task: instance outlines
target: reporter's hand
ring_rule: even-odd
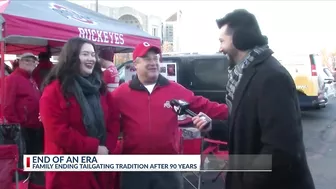
[[[108,149],[104,146],[98,146],[97,154],[100,155],[108,155],[109,153]]]
[[[192,118],[193,123],[197,129],[198,128],[199,130],[208,131],[206,130],[211,130],[211,122],[212,122],[211,118],[210,118],[205,114],[201,112],[198,115]]]

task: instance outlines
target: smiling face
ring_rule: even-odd
[[[92,74],[93,70],[97,60],[96,61],[96,56],[94,48],[91,44],[87,43],[84,43],[81,48],[80,51],[79,55],[80,63],[80,74],[83,76],[87,76],[91,74]]]
[[[228,29],[228,25],[225,25],[220,28],[219,38],[220,44],[220,52],[221,52],[227,56],[230,60],[231,63],[234,64],[234,61],[238,54],[238,50],[234,47],[232,40],[232,34],[233,36],[232,30],[231,32],[229,27]]]
[[[36,58],[34,57],[23,57],[25,58],[21,58],[19,61],[19,66],[21,69],[25,70],[30,73],[34,72],[33,71],[36,67],[38,63]]]
[[[135,62],[135,66],[137,73],[138,77],[142,79],[145,82],[151,83],[155,83],[157,81],[159,74],[159,54],[153,51],[148,51],[145,56],[141,57],[138,57],[136,61]]]

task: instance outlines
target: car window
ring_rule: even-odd
[[[334,77],[333,76],[329,69],[327,68],[325,68],[323,69],[325,74],[330,77]]]
[[[118,71],[120,81],[121,80],[125,80],[125,65],[127,64],[125,64],[121,67],[120,67]]]
[[[227,71],[228,65],[225,58],[223,57],[224,58],[217,57],[213,58],[209,57],[211,58],[202,58],[191,61],[191,65],[193,65],[194,69],[194,76],[191,82],[192,82],[190,87],[196,90],[225,90],[225,87],[227,83],[228,77],[228,73]]]

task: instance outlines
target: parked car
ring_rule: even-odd
[[[336,89],[335,87],[336,81],[331,71],[328,67],[323,67],[325,86],[325,97],[327,101],[328,102],[331,98],[335,98],[336,96]]]
[[[336,80],[331,70],[327,67],[323,67],[323,72],[325,73],[326,77],[325,76],[326,80],[330,80],[334,82],[336,81]]]
[[[318,109],[326,107],[329,98],[326,92],[327,88],[333,85],[333,79],[326,75],[322,63],[322,59],[319,55],[315,54],[311,54],[309,55],[291,56],[287,56],[283,58],[281,62],[291,75],[296,85],[297,90],[300,103],[301,109],[312,108]]]

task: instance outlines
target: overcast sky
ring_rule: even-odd
[[[255,14],[258,20],[263,33],[268,36],[271,48],[279,53],[294,52],[310,53],[320,51],[321,48],[336,49],[336,25],[335,21],[336,15],[336,1],[244,1],[149,1],[104,1],[100,0],[99,4],[113,7],[130,6],[146,14],[150,14],[158,16],[165,19],[178,10],[181,9],[183,13],[183,32],[180,33],[182,51],[215,52],[219,49],[218,30],[215,23],[215,19],[225,16],[226,13],[238,8],[244,8]]]

